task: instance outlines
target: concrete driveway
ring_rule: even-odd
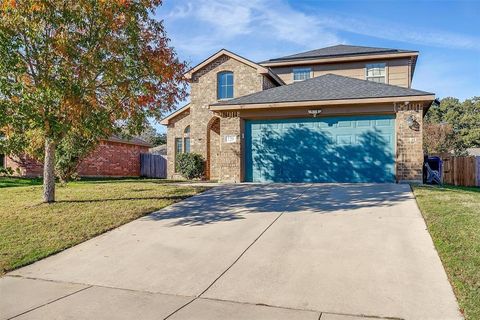
[[[301,184],[289,185],[271,184],[267,185],[235,185],[216,188],[133,222],[61,253],[11,273],[0,279],[0,319],[293,319],[350,320],[370,318],[409,319],[461,319],[453,292],[409,187],[405,185],[383,184]]]

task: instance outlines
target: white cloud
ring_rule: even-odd
[[[314,17],[293,9],[281,0],[264,1],[260,0],[241,1],[229,0],[196,0],[183,3],[174,7],[166,16],[166,22],[173,25],[188,20],[190,27],[188,34],[183,33],[185,39],[174,45],[192,55],[211,53],[214,50],[221,48],[231,41],[240,40],[248,43],[250,39],[261,44],[270,44],[274,47],[280,43],[287,49],[283,53],[290,53],[289,44],[295,45],[307,48],[326,46],[343,42],[335,33],[326,29],[319,25]],[[249,55],[256,56],[254,49],[250,48]],[[257,56],[261,56],[259,51]]]
[[[284,0],[246,0],[242,1],[234,0],[175,0],[173,7],[166,15],[165,21],[173,25],[186,23],[188,30],[184,27],[183,32],[176,36],[174,45],[188,55],[196,56],[208,54],[228,45],[234,49],[242,51],[244,46],[250,57],[267,58],[265,48],[271,48],[268,57],[275,56],[276,52],[281,55],[304,49],[306,50],[346,42],[339,34],[345,32],[383,39],[438,47],[480,50],[480,38],[456,33],[414,28],[390,21],[358,18],[351,15],[345,15],[317,12],[304,12],[294,8]],[[255,47],[251,47],[251,43],[255,43]],[[288,49],[293,46],[293,50]]]
[[[409,43],[433,46],[437,47],[454,48],[469,49],[480,50],[480,37],[474,37],[456,33],[409,27],[408,25],[400,24],[390,21],[373,20],[371,19],[367,22],[355,18],[342,16],[331,16],[325,17],[319,16],[318,18],[321,25],[334,30],[343,31],[382,39],[398,41]]]

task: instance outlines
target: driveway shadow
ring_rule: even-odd
[[[243,185],[223,186],[215,188],[142,218],[144,220],[160,221],[165,220],[171,220],[170,226],[196,226],[245,219],[248,215],[287,212],[285,213],[313,212],[321,214],[336,213],[366,207],[388,207],[412,198],[409,187],[405,185],[387,184],[277,184]]]

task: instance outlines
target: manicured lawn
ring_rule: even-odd
[[[41,202],[42,190],[41,181],[35,180],[4,178],[0,178],[0,275],[8,271],[30,263],[67,248],[142,216],[205,190],[205,187],[178,186],[162,180],[140,180],[136,179],[110,180],[92,180],[73,182],[63,186],[57,186],[57,202],[49,205]]]
[[[43,180],[39,179],[28,179],[18,178],[0,177],[0,188],[15,187],[30,186],[37,185],[41,185]]]
[[[420,186],[412,186],[420,208],[427,223],[428,228],[455,292],[466,319],[480,319],[480,188],[455,187],[451,186],[438,187]]]

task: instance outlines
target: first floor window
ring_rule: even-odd
[[[184,138],[184,143],[185,153],[190,153],[190,138]]]
[[[294,68],[293,71],[293,80],[296,81],[301,81],[306,80],[311,78],[311,68]]]
[[[186,153],[190,153],[190,126],[187,126],[184,131],[184,152]]]
[[[183,138],[175,138],[175,173],[177,170],[177,164],[176,166],[177,160],[177,156],[183,152],[182,139]]]
[[[385,73],[386,68],[386,64],[384,63],[375,63],[371,64],[367,64],[366,67],[366,80],[367,80],[379,83],[386,83],[386,71]]]
[[[0,154],[0,168],[5,168],[5,156],[4,154]]]

